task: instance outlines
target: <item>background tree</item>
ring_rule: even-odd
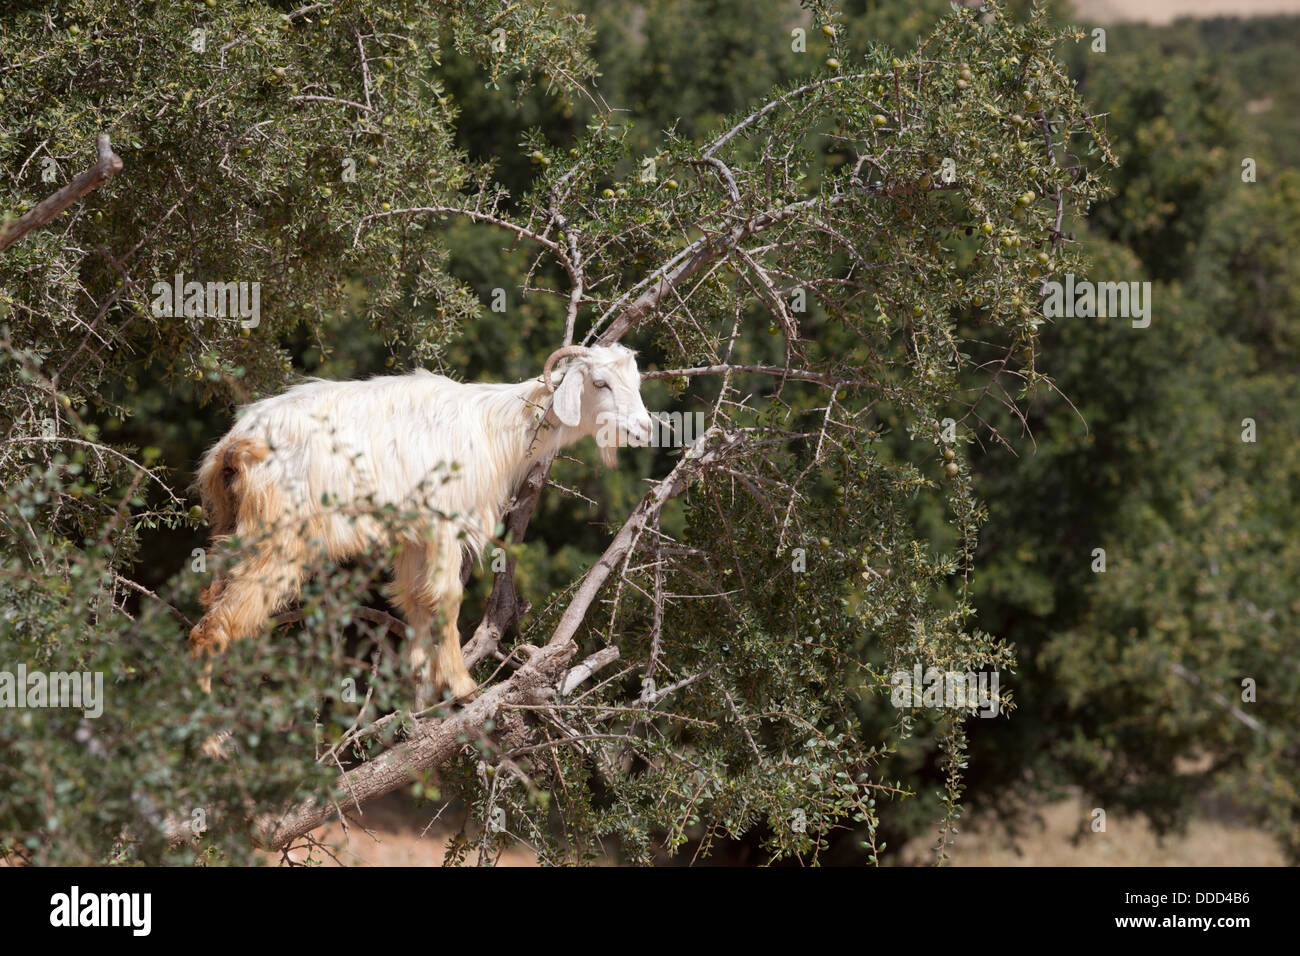
[[[1186,22],[1167,28],[1111,28],[1104,55],[1081,44],[1067,56],[1084,94],[1105,119],[1119,162],[1112,195],[1085,222],[1071,223],[1091,253],[1090,276],[1103,281],[1154,281],[1151,327],[1133,330],[1127,321],[1062,320],[1045,331],[1042,366],[1069,400],[1039,392],[1027,407],[1033,436],[1015,443],[1016,458],[996,447],[975,466],[993,521],[982,540],[976,602],[980,624],[1015,644],[1021,663],[1018,703],[1034,720],[979,722],[972,736],[974,803],[1023,822],[1025,806],[1067,784],[1082,788],[1091,806],[1147,814],[1161,832],[1181,826],[1196,807],[1225,800],[1269,827],[1290,855],[1297,853],[1297,751],[1287,729],[1297,723],[1296,571],[1295,332],[1296,171],[1294,71],[1280,64],[1300,25],[1294,20]],[[1093,573],[1091,551],[1106,549],[1107,572]],[[1243,182],[1243,158],[1256,162],[1259,176]]]

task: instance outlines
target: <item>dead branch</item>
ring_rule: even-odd
[[[71,205],[105,183],[123,168],[123,160],[112,150],[108,134],[102,133],[97,136],[97,161],[92,167],[14,221],[0,227],[0,251],[4,251],[32,231],[49,223]]]

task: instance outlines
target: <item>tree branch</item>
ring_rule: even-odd
[[[46,225],[71,205],[105,183],[124,167],[120,157],[112,150],[108,134],[102,133],[97,136],[97,161],[92,167],[17,219],[0,227],[0,251],[4,251],[32,231]]]
[[[683,456],[669,474],[648,491],[596,564],[588,571],[548,643],[535,649],[524,665],[506,680],[493,686],[450,717],[418,720],[410,740],[341,775],[336,790],[355,806],[393,791],[458,753],[467,740],[482,737],[488,720],[495,720],[502,707],[544,703],[559,692],[569,693],[599,670],[618,659],[617,648],[604,648],[573,669],[566,667],[578,650],[574,635],[611,571],[621,563],[650,519],[670,500],[684,492],[705,470],[718,463],[742,443],[740,433],[723,433],[717,427],[707,430]],[[335,802],[311,799],[280,814],[266,814],[254,820],[253,837],[259,847],[281,848],[326,822],[336,811]],[[523,498],[516,507],[535,501],[535,495]],[[509,578],[508,572],[500,573],[498,583]],[[549,466],[549,461],[537,466],[535,473]]]
[[[436,766],[458,753],[465,745],[465,741],[482,735],[484,726],[504,705],[540,703],[546,699],[576,651],[576,645],[570,641],[544,647],[507,680],[490,688],[474,701],[445,719],[419,720],[410,740],[339,776],[337,791],[351,803],[361,804],[389,793],[411,782],[421,772]],[[281,814],[266,814],[256,819],[253,829],[254,842],[265,848],[283,847],[324,823],[336,813],[333,801],[308,800]]]

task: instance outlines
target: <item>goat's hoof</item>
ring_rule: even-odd
[[[215,760],[224,760],[229,754],[228,742],[231,735],[230,731],[222,731],[208,737],[201,746],[201,750],[204,755]]]
[[[448,692],[450,696],[449,704],[463,704],[468,702],[478,695],[479,685],[467,676],[452,681]]]

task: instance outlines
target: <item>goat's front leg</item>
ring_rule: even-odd
[[[476,690],[477,685],[468,672],[463,659],[457,622],[461,601],[460,594],[440,602],[439,611],[445,617],[441,642],[433,662],[431,677],[434,688],[449,688],[454,698],[466,698]]]
[[[433,615],[431,609],[417,607],[404,612],[411,635],[408,639],[407,658],[414,687],[414,710],[418,712],[426,709],[435,702],[435,687],[432,677],[434,641],[431,631]]]
[[[448,536],[447,540],[432,543],[412,542],[401,551],[396,564],[391,596],[399,606],[411,632],[407,656],[415,686],[415,706],[417,711],[426,709],[438,700],[440,690],[450,689],[453,696],[459,698],[471,694],[476,686],[466,669],[461,654],[457,621],[461,600],[459,565],[442,558],[448,554],[459,557],[455,539]],[[445,616],[440,638],[431,631],[435,610]]]
[[[434,605],[426,584],[428,576],[427,544],[417,541],[407,544],[401,551],[395,564],[393,581],[388,595],[399,608],[408,626],[406,654],[414,689],[414,712],[423,711],[434,702],[434,688],[430,679],[431,658],[433,651],[433,637],[431,633]]]

